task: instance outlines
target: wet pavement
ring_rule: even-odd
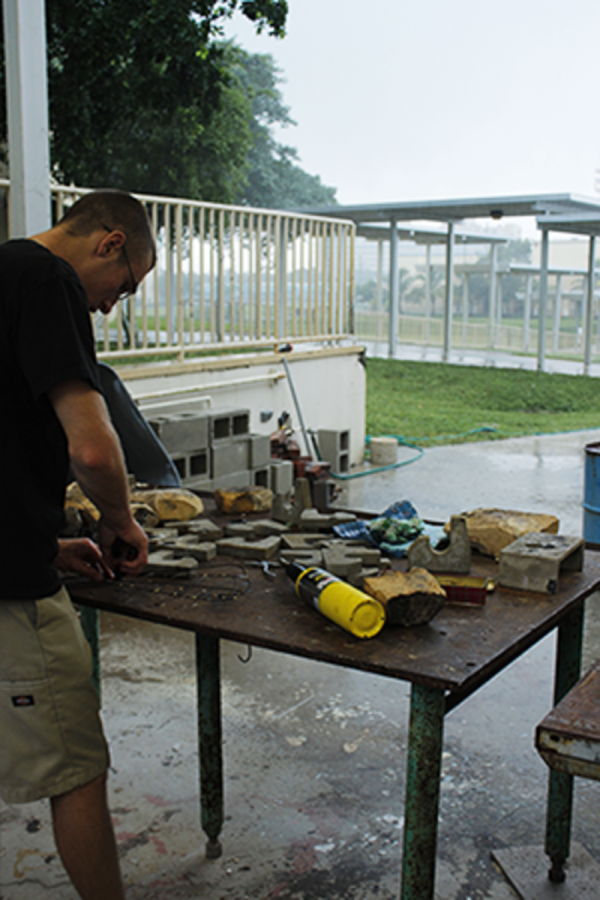
[[[398,897],[408,717],[407,684],[255,648],[248,662],[248,648],[225,642],[222,653],[226,821],[223,830],[223,857],[206,861],[198,811],[194,644],[191,635],[111,615],[102,615],[103,718],[112,749],[110,799],[130,900],[188,900],[192,898],[272,900],[391,900]],[[551,707],[554,638],[548,636],[446,717],[436,891],[437,900],[509,900],[516,895],[490,858],[491,849],[543,844],[547,769],[533,748],[533,729]],[[578,433],[431,449],[420,461],[389,472],[344,482],[338,504],[378,511],[396,499],[410,499],[424,518],[445,520],[452,514],[482,505],[558,514],[563,534],[582,532],[583,460],[585,443],[600,439],[600,431]],[[46,803],[0,807],[0,896],[5,900],[72,900],[76,895],[68,885],[54,848]],[[573,836],[600,862],[599,784],[577,780]],[[596,596],[587,601],[585,665],[600,655],[600,600]]]

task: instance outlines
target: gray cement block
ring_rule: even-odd
[[[292,460],[271,460],[271,482],[270,487],[274,494],[281,494],[287,496],[291,493],[294,483],[294,472]]]
[[[196,535],[198,540],[213,541],[220,539],[223,535],[222,529],[209,519],[205,518],[192,520],[188,523],[188,533]]]
[[[183,486],[187,489],[199,492],[211,492],[213,489],[213,481],[209,478],[188,478],[183,481]]]
[[[194,413],[190,412],[156,416],[149,420],[149,423],[165,447],[170,454],[174,453],[178,454],[208,445],[208,413]]]
[[[213,445],[222,441],[229,441],[248,437],[250,429],[250,411],[246,409],[215,410],[210,410],[209,417],[209,426],[210,444]]]
[[[252,473],[248,470],[243,470],[238,472],[234,472],[226,475],[223,475],[218,478],[213,479],[213,489],[215,490],[221,488],[239,488],[243,489],[253,487],[252,482]]]
[[[270,484],[270,467],[266,467],[252,470],[252,481],[254,486],[259,487],[269,488]]]
[[[314,567],[323,568],[323,554],[321,550],[293,550],[288,548],[280,551],[280,559],[289,562],[297,562],[307,567]]]
[[[248,439],[249,455],[249,464],[250,468],[254,469],[266,467],[270,462],[270,440],[269,436],[251,434]]]
[[[274,535],[281,536],[289,530],[286,525],[271,519],[261,519],[252,522],[253,527],[257,535],[260,536]]]
[[[228,476],[232,473],[239,472],[249,469],[248,458],[248,441],[228,441],[212,447],[210,453],[211,459],[210,474],[215,482],[224,476]]]
[[[337,473],[343,473],[349,471],[350,430],[338,430],[318,429],[317,438],[320,452],[324,461],[329,462],[333,471]]]
[[[269,559],[276,555],[279,549],[281,541],[277,536],[269,536],[259,540],[253,541],[247,541],[240,537],[223,538],[217,542],[217,550],[220,555],[225,555],[248,559]]]
[[[165,549],[161,549],[149,554],[148,561],[144,571],[149,573],[174,577],[179,577],[188,575],[198,567],[198,561],[189,556],[176,559],[173,551]]]
[[[203,541],[196,535],[190,533],[175,540],[168,541],[164,546],[173,551],[175,559],[186,557],[194,559],[200,562],[208,561],[216,557],[217,553],[217,548],[215,542]]]
[[[228,537],[242,537],[246,540],[254,539],[257,535],[253,524],[245,522],[233,522],[225,525],[225,535]]]

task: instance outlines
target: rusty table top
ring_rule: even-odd
[[[409,628],[387,625],[375,638],[363,640],[344,631],[297,598],[292,583],[280,566],[273,579],[266,577],[260,568],[247,562],[220,557],[199,567],[189,579],[181,580],[146,576],[98,585],[77,579],[67,582],[72,599],[76,603],[232,641],[262,647],[446,690],[459,695],[476,689],[559,624],[561,619],[600,584],[600,552],[586,551],[583,572],[563,572],[557,593],[553,595],[496,588],[482,607],[447,606],[427,625]],[[471,574],[495,577],[498,568],[492,560],[474,555]]]

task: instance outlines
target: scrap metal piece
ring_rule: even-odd
[[[471,546],[465,518],[461,516],[452,516],[450,522],[449,546],[445,549],[438,551],[431,547],[430,538],[426,535],[421,535],[409,546],[407,553],[409,567],[420,567],[432,572],[441,572],[463,574],[469,573],[471,564]]]
[[[534,532],[519,538],[500,552],[498,581],[503,587],[554,594],[558,588],[560,571],[581,571],[583,567],[584,553],[584,539],[580,537],[572,537],[538,532]]]

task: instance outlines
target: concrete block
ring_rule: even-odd
[[[249,469],[248,456],[248,445],[247,441],[230,441],[221,443],[216,446],[211,447],[211,463],[210,474],[214,481],[235,472],[240,472]]]
[[[188,575],[198,567],[198,561],[190,557],[185,557],[176,559],[173,551],[166,549],[161,549],[149,554],[148,561],[144,571],[149,573],[174,577],[179,577]]]
[[[198,492],[211,492],[213,489],[213,483],[212,479],[205,477],[200,477],[196,478],[189,478],[184,481],[185,488]]]
[[[264,468],[271,462],[270,451],[270,436],[251,434],[248,439],[249,457],[249,465],[251,469]]]
[[[337,473],[341,473],[348,472],[349,468],[350,450],[350,430],[338,430],[319,429],[317,436],[319,449],[323,460],[330,463],[332,470]]]
[[[225,475],[213,479],[213,489],[243,489],[252,487],[252,474],[249,469],[244,471],[235,472]]]
[[[221,441],[230,441],[234,439],[247,438],[249,434],[250,416],[250,411],[247,409],[235,409],[231,410],[211,410],[209,414],[209,428],[210,444],[213,445]]]
[[[183,413],[156,416],[149,420],[149,423],[169,453],[183,453],[201,447],[208,446],[208,413]]]
[[[338,548],[327,548],[323,550],[324,568],[330,573],[344,578],[358,575],[363,567],[360,558],[348,556],[340,552]]]
[[[188,459],[188,474],[189,478],[209,478],[209,455],[208,448],[196,450],[190,453]]]
[[[225,555],[248,559],[269,559],[276,555],[279,549],[281,543],[281,539],[275,536],[268,536],[259,540],[253,541],[247,541],[240,537],[223,538],[217,542],[217,550],[220,555]]]
[[[200,540],[209,541],[213,541],[217,540],[223,536],[222,529],[209,519],[197,519],[189,522],[188,526],[187,533],[193,534]]]
[[[252,470],[252,481],[254,486],[269,488],[270,480],[270,467],[266,467]]]
[[[196,560],[200,562],[204,562],[215,558],[217,554],[217,548],[215,542],[204,541],[200,540],[197,535],[191,534],[187,534],[176,539],[166,542],[165,547],[172,551],[176,559],[183,557],[188,557]]]
[[[299,523],[301,530],[310,532],[321,531],[327,532],[331,531],[333,520],[333,516],[329,514],[323,514],[312,508],[301,511],[299,519]]]
[[[314,567],[323,568],[323,555],[322,551],[317,549],[313,550],[295,550],[287,548],[280,552],[280,560],[288,562],[297,562],[307,567]]]
[[[257,535],[261,537],[274,534],[275,535],[281,536],[289,530],[286,525],[271,519],[261,519],[251,522]]]
[[[242,537],[246,540],[253,539],[257,536],[253,523],[241,522],[234,522],[229,524],[226,524],[224,529],[226,537]]]
[[[367,578],[377,577],[380,573],[380,567],[373,567],[371,568],[362,568],[357,575],[348,576],[347,581],[353,586],[363,590],[364,580]]]
[[[271,460],[271,483],[270,487],[274,494],[281,494],[287,496],[291,493],[294,483],[294,472],[292,460]]]
[[[320,547],[327,546],[327,542],[321,533],[297,533],[293,532],[282,535],[282,545],[287,548],[301,550],[312,550],[316,547]]]

